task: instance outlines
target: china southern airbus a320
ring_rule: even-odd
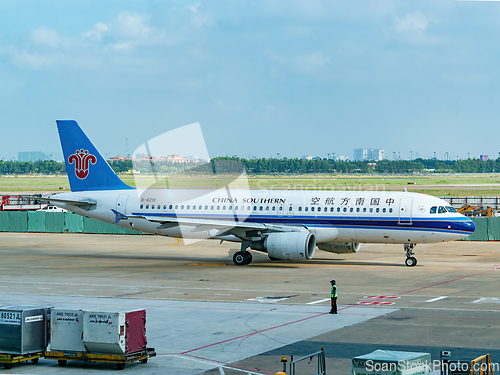
[[[46,199],[51,203],[79,214],[123,227],[164,236],[190,238],[207,238],[241,243],[241,250],[234,254],[233,260],[236,265],[250,264],[252,260],[250,249],[267,253],[270,259],[299,262],[312,259],[317,246],[320,250],[336,253],[357,253],[361,243],[379,243],[404,244],[407,266],[415,266],[417,262],[413,250],[416,244],[458,240],[474,233],[475,227],[473,221],[458,213],[445,200],[421,194],[404,192],[348,191],[304,191],[291,193],[287,190],[236,190],[220,189],[193,194],[191,189],[135,189],[122,182],[107,163],[74,120],[64,120],[57,123],[71,189],[69,193],[54,194]]]

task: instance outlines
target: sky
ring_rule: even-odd
[[[128,1],[1,0],[0,8],[0,158],[14,159],[19,151],[60,151],[55,119],[75,119],[104,156],[126,155],[150,139],[179,127],[199,122],[210,156],[271,157],[289,157],[341,155],[352,157],[354,148],[383,148],[388,158],[432,157],[456,159],[488,154],[496,159],[500,151],[500,1],[459,1],[371,0],[341,1],[306,0]]]

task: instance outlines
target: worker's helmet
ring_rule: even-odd
[[[336,281],[335,280],[331,280],[330,282],[332,285],[336,284]]]

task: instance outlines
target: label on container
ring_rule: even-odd
[[[20,325],[21,323],[21,313],[19,312],[8,312],[2,311],[4,312],[0,312],[0,324],[7,324]]]
[[[113,323],[113,318],[111,315],[103,314],[90,314],[89,317],[89,324],[103,324],[112,325]]]
[[[25,323],[37,322],[42,321],[44,320],[43,315],[36,315],[38,316],[25,317]]]
[[[74,312],[57,312],[55,315],[55,321],[58,322],[62,322],[79,323],[78,313]]]

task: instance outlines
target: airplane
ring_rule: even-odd
[[[439,198],[418,193],[387,191],[328,191],[254,190],[218,189],[203,191],[196,189],[138,189],[128,186],[117,176],[80,127],[75,120],[57,120],[57,125],[66,165],[71,192],[53,194],[43,199],[50,203],[75,213],[126,228],[169,237],[200,239],[212,239],[240,243],[242,248],[233,255],[234,265],[246,265],[252,262],[252,250],[267,253],[270,260],[286,260],[292,262],[302,262],[314,258],[316,247],[327,252],[343,254],[358,252],[362,243],[402,244],[406,255],[405,265],[413,268],[417,263],[413,249],[419,243],[435,243],[463,239],[475,231],[475,225],[471,220],[458,212],[447,202]]]

